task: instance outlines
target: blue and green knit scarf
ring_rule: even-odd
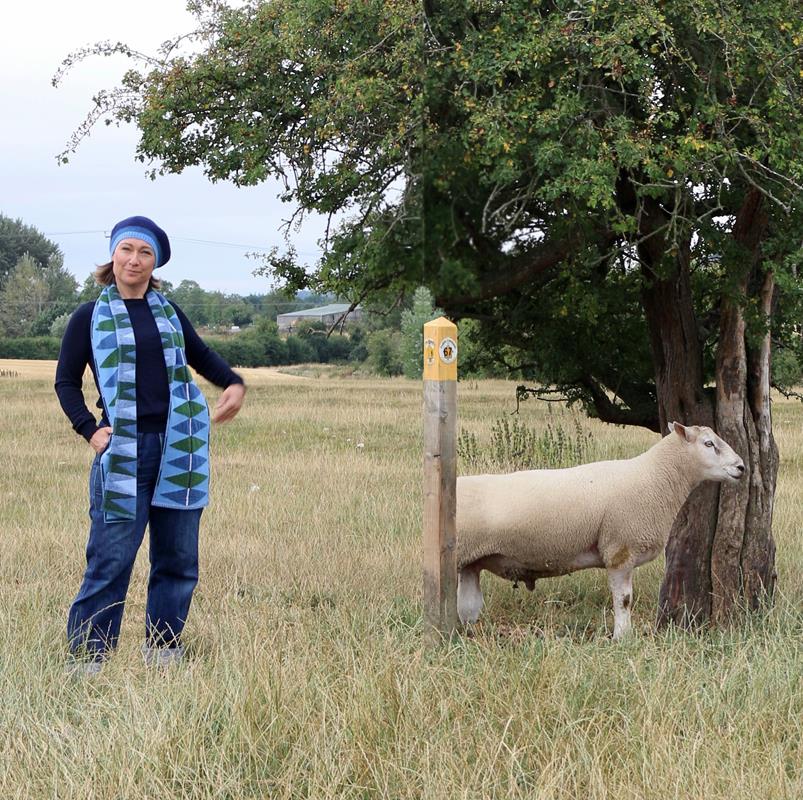
[[[106,522],[131,520],[136,516],[137,470],[136,344],[129,314],[116,286],[112,284],[104,288],[95,304],[91,326],[91,341],[97,376],[107,417],[112,428],[111,440],[100,458],[103,479],[103,511]],[[204,396],[193,380],[186,362],[183,331],[175,310],[163,296],[154,290],[148,290],[146,296],[161,337],[170,390],[170,406],[158,479],[151,505],[179,509],[197,509],[208,505],[208,446],[209,414]]]

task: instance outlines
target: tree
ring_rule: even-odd
[[[64,313],[56,317],[55,317],[48,332],[50,336],[60,339],[63,338],[65,332],[71,316],[71,313]]]
[[[78,285],[75,277],[64,268],[61,254],[56,254],[41,271],[41,275],[47,288],[47,298],[42,310],[33,324],[30,333],[34,335],[49,335],[53,323],[56,318],[75,309],[78,296]]]
[[[93,274],[89,274],[84,280],[84,281],[80,288],[77,299],[78,304],[97,300],[101,290],[101,288],[96,282]]]
[[[278,365],[288,363],[288,349],[285,341],[280,338],[277,325],[275,322],[263,317],[259,319],[251,328],[243,334],[239,334],[237,338],[257,344],[261,359],[260,363],[266,365]]]
[[[37,319],[45,309],[48,301],[48,287],[39,267],[32,257],[26,254],[21,257],[8,276],[0,294],[0,333],[5,336],[14,337],[30,336]]]
[[[520,355],[517,348],[506,345],[501,347],[492,345],[480,333],[480,324],[475,320],[467,318],[461,321],[458,331],[458,374],[462,377],[522,379],[522,370],[517,367]],[[533,370],[527,370],[531,376]]]
[[[64,260],[58,245],[48,239],[34,227],[25,224],[19,219],[15,220],[5,215],[0,212],[0,290],[8,276],[17,264],[22,256],[28,254],[34,262],[41,268],[47,267],[51,260],[57,261],[60,266]]]
[[[7,335],[47,335],[54,319],[66,311],[72,310],[76,299],[77,284],[74,277],[64,267],[62,253],[56,244],[48,239],[34,227],[0,214],[0,295],[3,299],[2,325]],[[36,312],[35,318],[30,316],[34,307]],[[13,276],[14,286],[8,285]]]
[[[221,322],[228,325],[244,326],[251,323],[254,318],[254,308],[237,295],[225,295],[225,304],[222,311],[222,317]]]
[[[121,89],[102,95],[93,116],[136,122],[142,133],[138,154],[168,173],[200,164],[211,178],[252,185],[273,174],[285,178],[285,198],[300,210],[342,215],[314,269],[287,255],[273,257],[267,267],[291,289],[313,289],[390,306],[423,282],[450,316],[475,320],[474,332],[490,347],[518,353],[518,368],[547,382],[601,420],[665,432],[668,421],[710,424],[742,454],[752,473],[739,489],[706,487],[695,493],[679,517],[669,544],[659,619],[683,623],[726,620],[737,605],[758,606],[773,590],[775,578],[771,521],[778,457],[771,426],[770,363],[773,346],[799,348],[803,177],[803,21],[784,0],[637,0],[631,3],[542,0],[412,2],[408,0],[364,0],[333,4],[310,0],[272,0],[233,9],[202,3],[195,51],[152,61],[145,72],[129,71]]]
[[[58,253],[50,259],[41,269],[43,277],[48,288],[48,296],[51,301],[74,301],[77,295],[78,284],[74,276],[64,267],[62,254]]]
[[[202,326],[210,323],[208,293],[195,281],[184,279],[170,292],[169,299],[176,302],[194,326]]]
[[[199,326],[243,325],[252,322],[254,315],[253,304],[245,302],[239,295],[226,295],[222,292],[204,290],[196,281],[184,280],[175,288],[165,282],[163,293],[178,304],[193,324]]]

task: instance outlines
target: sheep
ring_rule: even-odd
[[[629,632],[633,569],[654,559],[665,547],[674,520],[693,489],[706,480],[737,483],[746,471],[743,460],[707,426],[685,426],[674,422],[669,424],[669,434],[636,458],[591,463],[567,469],[526,471],[494,475],[461,476],[457,480],[457,503],[456,514],[458,586],[457,596],[458,616],[464,625],[476,622],[484,604],[479,578],[483,568],[514,583],[522,581],[531,591],[537,578],[557,576],[588,568],[606,568],[614,607],[614,641]]]

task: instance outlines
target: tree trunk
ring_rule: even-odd
[[[770,400],[770,336],[769,325],[774,284],[773,272],[760,273],[760,244],[768,223],[762,209],[762,196],[755,190],[748,193],[734,227],[734,237],[743,249],[745,267],[734,296],[723,298],[717,361],[717,430],[743,457],[747,468],[746,479],[735,487],[723,487],[720,496],[717,527],[712,550],[712,621],[716,624],[724,623],[740,608],[757,609],[773,593],[775,578],[775,546],[771,531],[773,503],[778,469],[778,454],[772,431]],[[750,294],[756,295],[766,327],[756,346],[748,347],[743,305]]]
[[[693,492],[677,517],[666,548],[666,570],[659,597],[658,626],[672,622],[686,627],[725,622],[739,606],[755,608],[773,591],[775,550],[771,532],[772,508],[778,465],[777,450],[772,435],[769,395],[770,338],[768,326],[758,347],[748,348],[743,306],[760,264],[760,243],[767,225],[759,193],[749,192],[737,218],[733,233],[744,264],[743,275],[732,293],[722,300],[716,367],[716,392],[705,391],[701,348],[690,283],[690,240],[680,243],[669,271],[660,265],[666,243],[660,234],[648,235],[659,229],[664,217],[659,208],[644,209],[639,254],[645,281],[642,300],[651,338],[662,433],[670,421],[712,426],[744,459],[748,474],[737,486],[706,483]],[[760,305],[768,322],[774,285],[771,273],[767,273],[760,285]]]
[[[693,308],[687,251],[677,256],[675,276],[665,279],[654,279],[645,286],[642,297],[649,327],[656,373],[656,385],[662,434],[666,435],[669,422],[676,421],[688,425],[705,425],[715,428],[715,412],[713,400],[705,390],[702,365],[702,355]],[[659,601],[659,624],[671,619],[686,627],[708,619],[711,613],[711,549],[717,522],[718,484],[706,483],[694,491],[679,513],[666,549],[666,568]]]
[[[772,598],[777,575],[775,568],[775,545],[772,533],[773,509],[779,462],[778,448],[773,437],[770,398],[770,332],[768,326],[757,345],[746,349],[746,401],[744,409],[745,428],[748,432],[748,456],[744,458],[749,470],[749,481],[741,547],[738,557],[740,586],[739,603],[749,609],[755,610]],[[758,293],[759,307],[765,320],[770,318],[774,288],[774,274],[769,271],[763,276]],[[732,599],[730,603],[724,600],[716,610],[717,621],[731,615],[736,601]]]

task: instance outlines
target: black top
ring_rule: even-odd
[[[124,301],[132,323],[136,346],[136,383],[137,427],[140,432],[165,432],[169,410],[169,386],[161,339],[156,323],[147,300],[142,298]],[[80,306],[71,316],[62,341],[56,372],[55,389],[62,408],[76,431],[88,441],[100,427],[108,426],[100,395],[96,403],[101,412],[101,424],[97,423],[94,415],[86,406],[82,388],[83,377],[87,363],[91,369],[100,394],[91,344],[91,320],[95,302],[88,302]],[[185,351],[188,364],[210,382],[222,388],[243,381],[222,358],[204,343],[179,307],[171,301],[181,323],[185,342]]]

